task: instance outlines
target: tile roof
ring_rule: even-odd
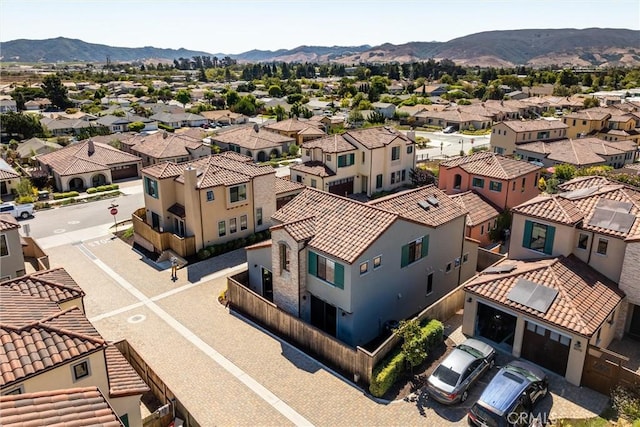
[[[604,111],[598,108],[599,109],[590,109],[573,112],[565,114],[564,118],[568,119],[591,120],[600,121],[608,119],[611,115],[610,112]]]
[[[631,152],[635,151],[635,144],[631,141],[610,142],[597,138],[589,137],[591,138],[567,139],[560,140],[553,142],[544,142],[540,141],[529,143],[519,144],[516,149],[518,151],[526,151],[544,154],[546,158],[561,163],[566,163],[581,166],[603,163],[607,160],[601,156],[621,155],[627,152]]]
[[[211,136],[211,140],[217,143],[234,144],[248,150],[257,150],[275,148],[279,148],[285,144],[294,143],[295,139],[273,132],[258,128],[258,132],[255,131],[253,126],[242,126]]]
[[[306,187],[302,184],[286,179],[276,177],[275,182],[274,190],[276,195],[286,193],[297,191],[301,191]]]
[[[571,191],[579,189],[597,187],[611,184],[613,183],[603,176],[585,176],[581,177],[578,177],[566,182],[559,185],[558,188],[564,191]]]
[[[503,124],[515,132],[541,131],[545,130],[549,130],[568,129],[568,125],[564,124],[562,121],[556,120],[549,120],[541,119],[539,120],[530,120],[528,121],[512,120],[500,122],[499,124]]]
[[[315,235],[316,225],[316,221],[315,217],[312,217],[303,219],[297,221],[289,222],[283,225],[284,229],[298,242],[306,240],[311,238]]]
[[[513,208],[513,212],[528,216],[547,220],[562,224],[575,225],[583,219],[583,213],[569,200],[559,197],[552,197],[541,195]]]
[[[508,273],[491,274],[482,272],[465,284],[466,291],[524,314],[532,316],[553,325],[586,337],[591,337],[623,299],[624,295],[617,287],[615,283],[582,262],[573,255],[553,259],[520,261],[506,259],[498,265],[513,264],[516,269]],[[508,299],[509,294],[519,277],[541,285],[556,289],[558,293],[546,313],[541,312]]]
[[[472,227],[486,222],[500,215],[500,211],[480,195],[472,191],[468,191],[466,192],[448,196],[462,207],[462,209],[468,212],[466,225]]]
[[[491,178],[508,180],[517,178],[523,176],[540,169],[539,167],[527,162],[512,159],[490,152],[485,151],[457,158],[440,163],[440,167],[448,168],[459,167],[468,173]]]
[[[54,269],[37,272],[0,283],[0,287],[12,289],[22,293],[40,298],[47,299],[56,303],[62,303],[66,301],[81,298],[86,294],[80,287],[62,267]]]
[[[0,180],[15,179],[19,178],[20,174],[11,167],[4,159],[0,158]]]
[[[405,219],[432,227],[438,227],[451,221],[467,214],[467,211],[434,185],[429,185],[412,190],[408,190],[370,201],[367,204],[396,214]],[[417,203],[426,201],[430,197],[437,199],[439,205],[435,206],[431,205],[427,211]]]
[[[309,149],[319,148],[326,153],[337,153],[357,150],[357,147],[352,144],[342,135],[335,134],[311,141],[307,141],[302,144],[302,148]]]
[[[105,350],[105,355],[109,385],[109,397],[121,397],[142,394],[148,392],[150,389],[114,344],[110,344]]]
[[[342,134],[345,140],[352,144],[356,142],[368,149],[374,149],[386,146],[400,140],[400,142],[408,145],[414,143],[407,136],[392,128],[384,126],[361,129],[350,130]]]
[[[196,150],[204,146],[202,142],[185,134],[175,133],[171,133],[164,131],[149,135],[143,134],[136,134],[124,139],[122,142],[130,146],[131,150],[144,155],[158,159],[167,159],[188,156],[191,154],[191,150]]]
[[[262,248],[271,247],[272,245],[272,239],[267,239],[267,240],[253,244],[254,245],[247,246],[243,249],[248,250],[253,250]]]
[[[301,172],[312,175],[325,178],[326,177],[330,177],[336,175],[330,168],[320,161],[307,161],[307,162],[290,166],[290,170],[300,171]]]
[[[38,426],[59,427],[88,426],[121,427],[122,425],[117,415],[97,387],[77,388],[46,391],[13,395],[0,396],[0,413],[2,413],[2,425],[6,427],[33,427]]]
[[[289,119],[269,124],[264,126],[264,128],[269,130],[276,131],[290,132],[294,131],[299,133],[311,127],[316,130],[318,130],[316,122],[306,121],[302,121],[295,117]]]
[[[18,220],[12,216],[14,215],[6,214],[0,214],[0,231],[5,231],[15,229],[17,229],[21,227],[17,221]]]
[[[58,174],[62,176],[71,175],[82,173],[102,171],[114,166],[141,161],[138,157],[131,154],[125,153],[109,145],[89,140],[75,144],[70,145],[54,152],[40,155],[36,157],[39,162],[50,167]],[[92,144],[94,148],[92,153],[90,153]]]
[[[314,189],[307,188],[273,215],[272,219],[280,224],[273,227],[275,229],[287,227],[299,237],[309,233],[313,221],[314,232],[309,243],[309,247],[326,253],[351,264],[398,218],[396,214],[350,199]]]

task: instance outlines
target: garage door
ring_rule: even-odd
[[[121,166],[117,166],[111,169],[112,179],[114,181],[122,179],[130,178],[134,178],[138,176],[137,164],[133,164],[131,165]]]
[[[339,195],[343,196],[354,193],[354,177],[349,177],[351,178],[347,178],[331,182],[328,183],[328,189],[330,193]]]
[[[539,325],[527,321],[524,333],[521,356],[526,359],[531,361],[538,365],[564,376],[566,372],[571,340],[568,336],[563,335]]]

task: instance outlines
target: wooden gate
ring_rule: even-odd
[[[608,350],[590,345],[588,347],[583,370],[582,381],[582,385],[607,395],[609,394],[612,388],[619,384],[625,383],[628,381],[621,381],[622,377],[625,379],[630,375],[638,375],[622,366],[622,362],[628,362],[629,358]]]

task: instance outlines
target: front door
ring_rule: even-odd
[[[336,307],[333,306],[311,295],[311,324],[329,334],[329,335],[336,336],[336,323],[337,319],[336,312]]]
[[[633,311],[630,324],[628,333],[630,337],[640,340],[640,305],[632,305],[632,309]]]
[[[183,220],[178,218],[174,218],[174,232],[177,236],[184,237],[185,235],[185,225]]]
[[[273,291],[272,276],[272,272],[262,267],[262,281],[263,297],[269,301],[273,302]]]
[[[155,229],[159,229],[160,225],[160,219],[159,215],[153,212],[152,213],[152,228]]]
[[[368,177],[363,175],[361,177],[361,192],[366,194],[368,191]]]

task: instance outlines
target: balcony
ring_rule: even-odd
[[[196,254],[195,241],[195,236],[182,237],[170,232],[164,232],[155,229],[145,222],[146,218],[146,211],[144,207],[136,210],[132,215],[132,221],[134,232],[134,242],[148,250],[159,253],[169,249],[173,251],[182,257],[187,257]]]

